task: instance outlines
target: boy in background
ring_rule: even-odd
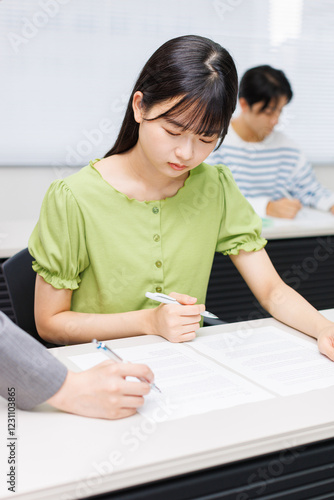
[[[214,164],[223,163],[229,167],[241,191],[261,217],[269,216],[293,219],[303,205],[334,213],[334,193],[324,187],[318,182],[310,164],[296,145],[284,133],[274,130],[284,106],[291,101],[293,94],[290,84],[283,71],[264,65],[249,69],[242,77],[239,89],[239,101],[241,112],[238,117],[232,120],[228,132],[220,149],[209,156],[207,162]]]

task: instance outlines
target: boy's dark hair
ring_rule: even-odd
[[[288,103],[292,99],[293,93],[290,84],[283,71],[274,68],[268,65],[261,65],[247,70],[240,81],[239,92],[239,98],[243,97],[247,102],[250,107],[257,102],[263,102],[263,105],[260,111],[264,111],[273,99],[276,103],[280,97],[285,96]]]
[[[186,35],[169,40],[156,50],[144,66],[132,91],[118,137],[114,145],[105,157],[125,152],[134,147],[138,139],[139,124],[135,121],[132,106],[133,95],[137,91],[141,91],[143,95],[142,103],[146,113],[155,105],[172,99],[176,97],[180,97],[176,104],[161,115],[154,117],[154,119],[162,117],[173,120],[185,112],[188,119],[183,125],[184,130],[189,130],[196,134],[211,136],[218,133],[221,143],[227,132],[230,120],[236,106],[238,86],[238,77],[234,62],[228,51],[210,39],[194,35]]]

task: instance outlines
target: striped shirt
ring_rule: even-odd
[[[230,127],[222,145],[219,150],[212,153],[206,161],[212,164],[225,164],[230,168],[239,188],[243,194],[253,206],[260,216],[266,216],[266,207],[269,201],[284,198],[297,198],[304,205],[316,208],[320,210],[329,210],[334,204],[334,193],[322,186],[317,180],[310,163],[306,160],[305,156],[287,136],[280,132],[274,131],[261,142],[246,142]]]

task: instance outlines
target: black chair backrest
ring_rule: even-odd
[[[3,272],[9,295],[12,305],[17,325],[47,347],[53,347],[56,345],[44,341],[38,334],[36,327],[34,315],[34,300],[36,273],[32,268],[33,257],[30,254],[27,248],[26,248],[5,261],[2,265]]]

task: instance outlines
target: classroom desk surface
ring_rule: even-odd
[[[296,218],[291,220],[267,217],[263,220],[262,236],[269,240],[274,239],[284,239],[306,237],[311,237],[333,235],[334,233],[334,215],[329,212],[324,212],[305,207],[297,214]]]
[[[87,418],[61,413],[43,404],[32,412],[17,411],[18,459],[18,494],[8,493],[3,475],[0,479],[0,498],[16,498],[27,500],[49,499],[68,500],[119,489],[235,461],[334,437],[334,386],[288,397],[278,397],[268,400],[201,414],[179,420],[160,422],[154,426],[145,424],[146,420],[138,414],[124,420],[110,421]],[[7,414],[6,400],[0,399],[0,448],[1,470],[8,470],[6,450]],[[92,344],[79,345],[52,349],[53,354],[73,369],[78,370],[67,357],[71,355],[95,351]],[[274,325],[291,334],[305,338],[310,342],[314,341],[270,318],[249,322],[247,326],[256,328]],[[148,336],[117,340],[113,341],[113,348],[163,341],[158,337]],[[232,332],[241,327],[240,323],[203,328],[199,330],[199,335],[210,335],[221,332]],[[334,309],[322,312],[329,319],[334,320]],[[126,445],[124,437],[128,437]]]
[[[23,220],[11,221],[0,221],[0,258],[6,258],[10,257],[28,246],[28,240],[37,221],[33,219],[21,219]]]

